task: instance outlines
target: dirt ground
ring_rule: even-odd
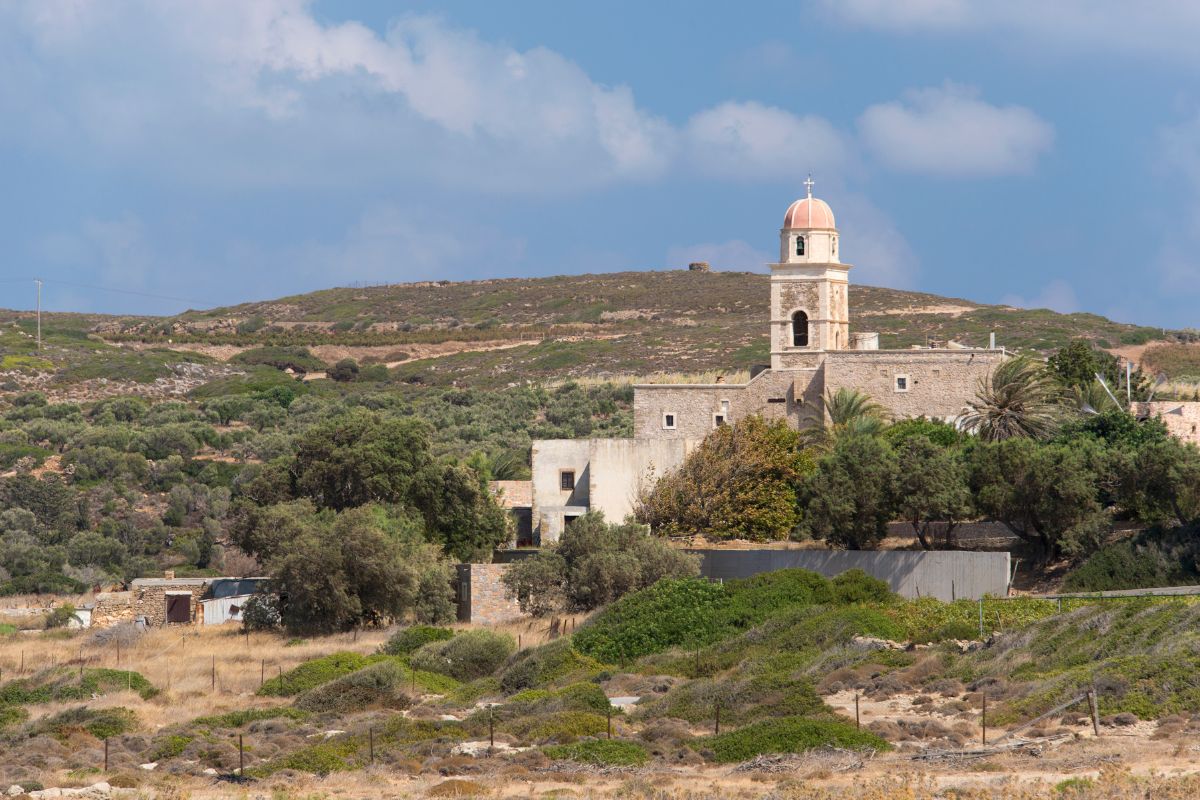
[[[859,719],[864,729],[880,723],[901,727],[937,723],[962,734],[959,742],[913,738],[895,741],[896,751],[869,757],[846,751],[822,751],[794,756],[763,756],[742,766],[656,763],[643,768],[597,768],[561,762],[539,767],[525,760],[528,754],[454,758],[435,771],[380,766],[322,777],[292,772],[242,784],[219,775],[200,777],[125,770],[116,781],[136,784],[136,788],[114,791],[111,796],[191,798],[379,798],[448,796],[478,794],[498,798],[702,798],[810,798],[859,797],[865,799],[971,796],[941,793],[949,789],[1002,791],[981,796],[1031,798],[1070,778],[1096,780],[1114,771],[1122,781],[1154,775],[1156,781],[1195,775],[1200,793],[1200,739],[1183,735],[1161,736],[1155,722],[1143,722],[1124,727],[1102,726],[1097,738],[1083,708],[1077,719],[1054,719],[1021,734],[1029,738],[1001,741],[1005,728],[988,728],[989,747],[982,746],[981,708],[947,708],[911,692],[880,700],[859,697]],[[388,635],[382,631],[332,636],[293,644],[271,635],[239,636],[235,627],[191,630],[157,629],[118,652],[112,644],[96,644],[86,631],[61,639],[25,633],[0,644],[0,668],[7,679],[21,664],[89,664],[137,670],[165,691],[147,701],[132,692],[118,692],[92,699],[92,708],[123,706],[135,710],[145,732],[202,715],[275,704],[281,701],[254,695],[262,679],[338,649],[373,653]],[[44,786],[87,786],[106,777],[96,771],[42,775]],[[508,626],[528,646],[542,641],[550,634],[545,621]],[[853,721],[855,692],[845,690],[824,698],[836,711]],[[67,705],[30,706],[34,718],[57,713]],[[6,789],[4,755],[0,753],[0,793]],[[1198,795],[1166,793],[1152,796],[1168,798]],[[1103,797],[1132,796],[1113,792]],[[914,792],[914,785],[932,793]]]

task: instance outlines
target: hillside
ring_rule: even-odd
[[[471,377],[485,384],[522,379],[553,379],[740,370],[769,360],[766,325],[769,277],[758,273],[666,271],[513,279],[454,283],[446,281],[358,288],[340,288],[205,311],[190,311],[169,319],[108,320],[94,330],[111,342],[183,346],[225,359],[242,348],[270,345],[298,345],[329,348],[373,348],[369,350],[328,350],[322,357],[354,356],[362,361],[400,366],[400,379],[441,384]],[[853,285],[850,299],[853,328],[880,332],[882,348],[900,348],[925,344],[931,339],[983,346],[993,330],[1004,347],[1048,352],[1079,336],[1094,340],[1102,347],[1139,344],[1163,336],[1160,330],[1119,323],[1092,314],[1060,314],[1044,309],[1024,310],[923,293]],[[431,351],[429,345],[452,345]]]

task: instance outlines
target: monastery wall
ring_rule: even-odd
[[[785,372],[764,371],[745,384],[660,384],[635,386],[634,409],[634,439],[666,439],[701,440],[716,427],[716,416],[723,416],[726,423],[733,423],[747,416],[757,414],[768,420],[782,419],[799,428],[807,416],[805,402],[820,396],[821,372],[819,367]],[[674,415],[674,428],[667,428],[663,417],[668,414]]]
[[[965,408],[966,402],[977,394],[981,382],[1005,357],[1002,350],[915,350],[839,351],[827,353],[824,368],[826,390],[832,394],[842,388],[853,389],[868,395],[898,419],[922,416],[946,420],[959,416]]]
[[[1170,433],[1183,441],[1200,445],[1200,402],[1174,401],[1165,401],[1134,402],[1134,414],[1140,418],[1155,417],[1161,418]]]

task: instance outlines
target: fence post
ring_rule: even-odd
[[[282,664],[278,668],[279,672],[280,696],[284,695],[285,691],[285,687],[282,668]]]
[[[120,643],[119,638],[116,642],[116,665],[118,669],[120,666]]]
[[[715,705],[715,721],[714,734],[719,736],[720,732],[720,714],[721,706],[718,700]]]
[[[239,733],[239,777],[244,777],[244,752],[243,735]]]
[[[984,605],[982,596],[979,600],[979,633],[981,641],[984,637],[984,623],[983,618],[984,614],[983,609]]]
[[[375,759],[374,754],[374,729],[372,725],[369,729],[369,759],[371,764],[373,764]]]
[[[859,693],[856,692],[854,700],[855,706],[855,711],[856,729],[861,729],[860,714],[860,706],[859,708],[860,698]]]
[[[611,726],[612,708],[610,703],[606,710],[607,738],[611,740],[612,736],[612,724]]]
[[[1098,702],[1095,689],[1088,690],[1088,696],[1093,725],[1094,733],[1096,737],[1100,737],[1098,709]]]
[[[104,737],[104,772],[107,773],[109,769],[109,741],[108,737]]]
[[[215,693],[216,685],[216,657],[215,654],[212,658],[211,681],[211,688]]]
[[[265,658],[261,659],[260,676],[260,690],[265,684]]]
[[[982,717],[981,721],[982,729],[982,744],[986,746],[987,742],[987,703],[986,692],[982,692]]]
[[[494,710],[489,707],[489,746],[488,755],[490,756],[494,747]]]

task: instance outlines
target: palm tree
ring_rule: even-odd
[[[1065,408],[1061,386],[1050,371],[1043,364],[1023,356],[1006,360],[987,378],[981,379],[976,398],[968,403],[969,409],[958,418],[961,427],[987,441],[998,441],[1014,438],[1047,438],[1055,432],[1061,422]]]
[[[814,402],[811,415],[819,418],[828,416],[829,426],[817,425],[807,431],[806,444],[827,451],[839,437],[852,434],[880,435],[887,426],[889,419],[886,409],[872,400],[869,395],[843,386],[835,392],[826,391],[823,400],[823,409]]]

